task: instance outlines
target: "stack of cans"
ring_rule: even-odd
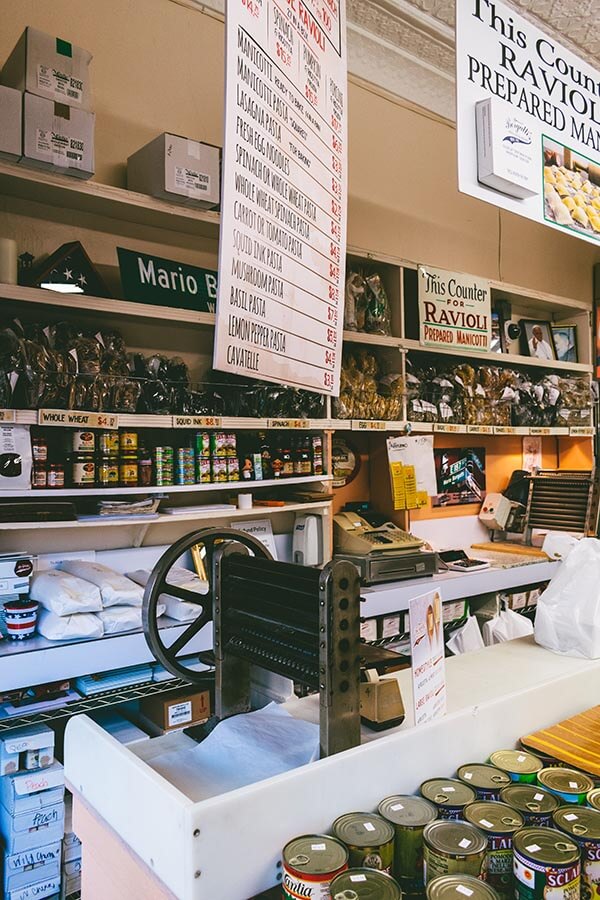
[[[154,448],[153,453],[153,462],[156,486],[168,486],[174,484],[174,451],[172,446],[159,446]]]
[[[177,485],[193,485],[195,482],[195,453],[192,447],[177,448],[176,466],[175,469],[175,480]]]

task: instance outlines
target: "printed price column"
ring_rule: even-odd
[[[220,281],[214,363],[216,368],[327,393],[338,393],[341,352],[344,265],[343,258],[346,230],[346,65],[343,12],[336,0],[232,0],[228,9],[226,119],[220,262]]]

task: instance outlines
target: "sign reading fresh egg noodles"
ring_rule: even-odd
[[[455,273],[426,266],[418,266],[418,281],[420,342],[423,346],[458,349],[485,353],[489,351],[491,339],[491,294],[489,282],[473,276]]]
[[[330,394],[339,393],[343,316],[347,178],[347,80],[345,11],[344,0],[227,0],[226,99],[218,300],[214,356],[214,368]]]
[[[525,19],[505,3],[488,0],[462,0],[456,4],[457,123],[459,190],[502,208],[592,242],[600,242],[600,72]]]

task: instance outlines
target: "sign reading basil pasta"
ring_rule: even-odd
[[[214,351],[214,368],[334,395],[339,394],[344,292],[344,263],[347,209],[347,88],[345,0],[229,0],[227,8],[225,135],[219,269],[219,293]]]
[[[600,71],[561,45],[501,0],[462,0],[456,4],[457,134],[460,191],[510,211],[592,242],[600,242]]]
[[[463,349],[468,352],[489,352],[491,337],[491,294],[489,282],[484,279],[425,266],[418,266],[418,280],[420,343],[424,346],[451,349]]]

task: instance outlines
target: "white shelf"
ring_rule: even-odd
[[[499,354],[473,353],[464,348],[457,349],[447,348],[442,349],[424,347],[416,340],[401,339],[400,343],[404,350],[439,355],[451,355],[472,360],[484,360],[487,365],[494,363],[505,365],[523,366],[574,373],[592,373],[593,367],[589,364],[547,360],[541,360],[527,356],[503,353]]]
[[[282,507],[272,507],[254,506],[250,509],[216,510],[199,511],[177,515],[163,514],[156,516],[132,516],[128,518],[112,519],[108,516],[92,520],[80,520],[57,522],[13,522],[0,524],[0,531],[21,531],[46,529],[61,530],[76,528],[121,527],[151,527],[155,525],[166,525],[181,522],[203,522],[207,520],[240,519],[277,514],[325,509],[330,506],[331,500],[324,500],[320,502],[300,503],[287,503]],[[249,489],[254,482],[245,483],[242,489]]]
[[[41,305],[67,309],[72,313],[96,313],[135,318],[167,320],[171,324],[183,323],[209,327],[214,327],[216,314],[205,312],[169,307],[158,306],[120,299],[111,299],[79,294],[65,294],[51,290],[20,286],[0,284],[0,300]]]
[[[411,434],[436,432],[445,433],[505,436],[523,436],[536,435],[540,436],[593,437],[595,430],[592,426],[582,426],[570,428],[561,426],[553,427],[493,426],[483,426],[459,424],[455,425],[444,425],[440,423],[431,423],[396,421],[366,420],[333,420],[329,423],[333,431],[348,431],[368,433],[387,432]]]
[[[60,208],[106,217],[125,222],[165,229],[191,235],[219,239],[220,213],[197,209],[157,199],[151,196],[99,183],[27,168],[23,166],[0,161],[0,194]]]
[[[263,418],[215,416],[196,418],[207,418],[219,420],[217,425],[202,424],[190,426],[190,430],[272,430],[323,431],[336,427],[338,421],[329,419],[303,419],[291,417],[285,419],[277,418]],[[181,418],[181,415],[170,415],[134,414],[117,413],[119,427],[140,428],[174,428],[174,418]],[[38,410],[15,410],[15,424],[24,425],[38,425]],[[82,425],[74,424],[66,427],[78,428]]]
[[[173,493],[201,493],[217,491],[241,491],[250,489],[290,486],[327,482],[332,480],[332,476],[323,475],[309,476],[246,482],[229,482],[204,484],[119,488],[78,488],[46,489],[23,491],[0,491],[0,498],[20,498],[25,497],[29,500],[38,498],[63,497],[78,498],[93,497],[165,494],[169,495]]]
[[[142,631],[136,631],[118,635],[108,635],[101,638],[72,641],[50,641],[39,635],[25,641],[18,642],[7,639],[0,641],[0,683],[5,691],[16,689],[24,686],[75,678],[84,675],[152,662],[156,660],[149,649]],[[209,624],[183,649],[186,655],[212,648],[212,630]],[[164,643],[172,643],[165,638],[165,629],[175,641],[191,623],[180,624],[164,616],[161,620]]]

